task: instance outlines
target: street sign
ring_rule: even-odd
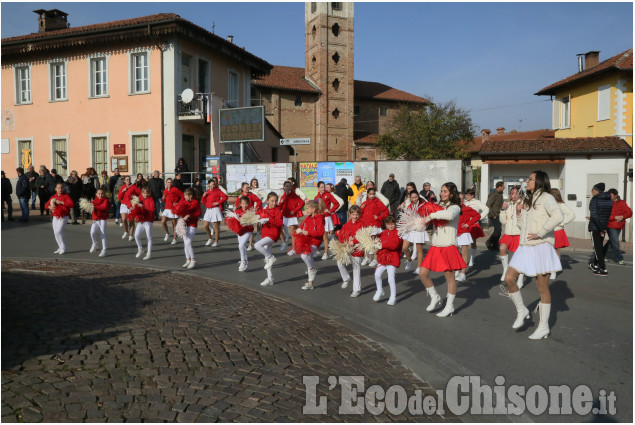
[[[310,145],[310,138],[290,138],[288,139],[280,139],[280,144],[281,146],[292,145]]]

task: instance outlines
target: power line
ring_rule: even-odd
[[[477,109],[472,109],[468,110],[469,112],[482,111],[489,110],[502,109],[506,108],[519,106],[531,104],[546,102],[551,102],[551,99],[543,99],[543,100],[528,102],[510,105],[506,105],[502,106],[492,107]]]

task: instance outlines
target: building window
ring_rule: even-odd
[[[233,71],[228,71],[228,96],[227,105],[231,107],[238,107],[239,103],[239,74]]]
[[[335,78],[332,84],[333,87],[336,92],[338,91],[340,83],[338,78]]]
[[[566,129],[570,128],[570,116],[571,112],[570,103],[570,94],[569,96],[553,100],[553,129]]]
[[[295,101],[294,104],[297,107],[301,107],[302,105],[302,99],[301,95],[296,95]]]
[[[206,61],[199,58],[198,63],[198,93],[209,93],[209,62]]]
[[[598,116],[597,120],[599,121],[606,120],[610,119],[610,88],[611,88],[610,84],[599,87],[598,92]]]
[[[338,118],[340,114],[339,110],[337,108],[332,112],[332,115],[335,119],[339,119]]]
[[[26,170],[32,163],[32,140],[18,140],[18,150],[19,166]]]
[[[148,53],[144,52],[131,55],[131,94],[145,93],[149,92],[149,76]]]
[[[316,31],[316,27],[315,24],[312,28],[311,34],[312,32],[312,37],[313,41],[315,39],[317,30]]]
[[[332,56],[333,61],[337,64],[339,62],[340,58],[340,56],[338,52],[334,52],[336,53]]]
[[[91,91],[90,96],[93,97],[108,96],[108,82],[107,59],[103,57],[101,58],[95,58],[90,60]]]
[[[332,32],[336,37],[338,36],[340,31],[340,27],[339,27],[338,23],[335,23],[332,27]]]
[[[103,137],[92,137],[92,149],[93,167],[99,175],[105,170],[108,171],[108,147],[107,138],[102,136]]]
[[[316,11],[316,2],[311,2],[311,13],[315,13]]]
[[[51,101],[67,100],[67,85],[66,64],[63,62],[56,63],[50,63],[51,89]]]
[[[181,80],[182,82],[181,87],[181,91],[188,89],[194,89],[192,79],[191,56],[182,52],[181,57]]]
[[[387,116],[387,106],[380,106],[379,109],[379,115],[384,117]]]
[[[23,66],[21,67],[16,67],[15,70],[16,94],[16,104],[24,104],[32,102],[31,97],[31,87],[30,66]]]
[[[149,140],[148,135],[133,135],[132,138],[133,162],[133,167],[132,169],[134,174],[141,173],[145,174],[149,172]]]
[[[354,115],[356,116],[360,114],[360,106],[358,105],[354,105]]]
[[[68,160],[67,139],[52,139],[53,157],[53,166],[56,170],[58,175],[66,177],[68,174]]]
[[[331,2],[331,4],[332,10],[337,11],[343,10],[342,9],[342,3],[340,2]]]

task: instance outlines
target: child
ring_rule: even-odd
[[[463,203],[464,195],[463,193],[459,193],[461,204],[461,213],[459,220],[457,231],[457,243],[460,249],[463,260],[467,264],[469,255],[468,248],[473,242],[473,241],[470,231],[471,227],[480,220],[480,215],[477,211]],[[462,282],[467,280],[465,274],[468,268],[464,268],[459,271],[455,272],[455,280]]]
[[[417,257],[417,264],[421,264],[424,258],[423,247],[425,242],[429,241],[428,231],[424,230],[422,231],[412,231],[403,235],[403,252],[405,253],[407,262],[406,264],[405,271],[409,271],[413,269],[412,255],[409,248],[411,243],[415,246]],[[424,209],[425,201],[422,202],[419,193],[414,190],[409,193],[407,201],[410,201],[405,208],[410,211],[416,211],[423,216],[422,211]],[[418,275],[419,271],[419,266],[414,270],[413,274]]]
[[[45,206],[45,209],[51,211],[53,229],[55,238],[59,248],[53,253],[61,255],[65,253],[66,246],[64,240],[63,229],[67,222],[70,214],[70,209],[74,207],[74,203],[68,194],[65,193],[64,187],[63,183],[58,183],[55,188],[56,193],[49,199]]]
[[[136,258],[140,258],[143,253],[143,249],[141,239],[141,233],[145,231],[147,242],[147,252],[143,260],[147,260],[151,259],[152,243],[152,228],[154,219],[155,203],[150,189],[148,186],[144,186],[141,190],[141,195],[138,202],[129,214],[129,217],[138,223],[135,228],[134,236],[138,249],[136,256]]]
[[[179,217],[182,217],[186,224],[186,232],[183,237],[186,262],[182,267],[190,269],[194,268],[196,264],[196,260],[192,246],[192,241],[196,233],[197,226],[201,211],[199,200],[194,199],[194,190],[188,187],[184,192],[183,199],[176,205],[175,212]]]
[[[503,234],[499,241],[499,257],[503,266],[503,272],[500,280],[504,282],[509,262],[508,252],[516,252],[519,245],[521,228],[520,223],[516,214],[516,208],[518,203],[522,203],[524,195],[520,185],[514,185],[511,189],[508,201],[503,203],[501,210],[500,217],[501,224],[504,225]],[[524,286],[524,276],[521,272],[518,277],[517,284],[520,289]]]
[[[172,223],[173,233],[173,240],[171,244],[177,244],[177,236],[174,231],[175,229],[178,217],[173,211],[173,210],[183,197],[183,192],[174,186],[172,178],[168,178],[166,181],[166,188],[163,192],[164,209],[162,213],[162,226],[165,232],[164,241],[167,242],[169,238],[169,233],[167,224],[167,220],[170,219]]]
[[[318,193],[314,199],[322,199],[325,206],[325,211],[323,212],[325,224],[325,232],[323,238],[324,246],[324,253],[322,260],[328,259],[328,236],[334,231],[334,226],[339,224],[339,220],[335,211],[339,208],[340,204],[331,193],[326,191],[326,187],[324,181],[318,181]]]
[[[243,182],[241,186],[241,193],[237,199],[235,206],[236,210],[239,209],[242,197],[247,197],[249,200],[249,204],[248,208],[252,208],[255,206],[254,210],[259,210],[262,206],[262,200],[255,194],[250,191],[251,186],[248,182]],[[249,244],[246,250],[249,251],[253,250],[253,229],[249,238]]]
[[[317,273],[316,269],[314,266],[313,255],[317,250],[322,242],[324,233],[324,218],[322,214],[324,210],[323,202],[319,199],[306,202],[305,220],[298,228],[299,231],[294,240],[294,251],[299,254],[307,266],[308,272],[308,282],[303,285],[302,290],[310,290],[314,289],[313,283]]]
[[[396,270],[400,265],[400,254],[403,241],[399,236],[396,227],[396,221],[393,216],[389,216],[383,221],[386,228],[380,235],[382,247],[377,253],[378,261],[378,265],[375,271],[375,280],[377,288],[373,301],[378,302],[384,294],[382,286],[382,275],[384,271],[387,271],[389,287],[390,287],[390,296],[387,304],[391,306],[396,305],[396,291],[395,274]]]
[[[204,228],[208,236],[208,240],[205,246],[210,246],[214,247],[218,246],[220,227],[223,217],[221,209],[222,204],[227,201],[228,197],[218,186],[218,180],[214,177],[208,181],[208,189],[202,197],[202,202],[206,207],[206,211],[204,217]],[[210,225],[210,223],[213,223],[214,231],[214,241],[212,244]]]
[[[106,233],[105,235],[106,221],[109,217],[110,203],[104,194],[104,190],[100,188],[97,190],[96,195],[92,202],[94,207],[92,215],[93,222],[91,226],[90,233],[92,244],[90,251],[92,253],[96,251],[98,247],[97,236],[97,232],[99,229],[102,245],[102,249],[98,257],[106,257]]]
[[[303,215],[302,210],[306,202],[294,191],[293,183],[288,180],[283,184],[284,192],[280,199],[279,205],[280,205],[283,217],[283,226],[287,228],[291,236],[292,246],[295,240],[295,232],[298,226],[298,218]],[[281,245],[280,249],[281,253],[286,247],[287,241]],[[288,253],[288,255],[294,255],[295,252],[292,248]]]
[[[360,217],[361,210],[357,205],[353,205],[349,210],[349,219],[336,234],[339,242],[352,246],[358,242],[355,236],[358,230],[362,228],[362,223]],[[365,253],[361,250],[356,250],[352,253],[353,279],[353,291],[350,296],[357,297],[361,294],[361,261]],[[337,263],[343,282],[341,287],[346,288],[351,280],[350,275],[343,264]]]
[[[476,254],[476,243],[477,239],[485,236],[480,224],[480,220],[482,220],[489,214],[489,208],[478,200],[474,198],[475,193],[474,189],[470,189],[465,192],[465,199],[463,203],[480,213],[480,218],[479,222],[474,223],[470,228],[470,233],[473,240],[471,247],[471,253],[468,267],[472,267],[474,258]]]
[[[278,197],[275,192],[270,192],[266,197],[267,208],[258,210],[257,214],[261,217],[260,223],[262,224],[261,239],[255,243],[255,249],[265,256],[265,265],[264,267],[267,272],[267,278],[261,284],[261,286],[269,286],[274,284],[274,280],[272,271],[272,267],[276,260],[272,253],[272,246],[280,237],[283,221],[281,208],[277,205]]]
[[[135,224],[126,217],[132,209],[131,202],[132,196],[139,196],[141,193],[139,187],[135,184],[131,184],[130,176],[126,176],[124,179],[124,183],[119,192],[118,197],[121,201],[120,213],[124,228],[124,233],[121,238],[124,239],[128,236],[128,240],[132,242]]]
[[[376,197],[376,188],[367,189],[367,200],[362,203],[361,207],[361,220],[364,227],[373,227],[376,235],[380,234],[381,232],[382,221],[387,217],[390,211],[382,201]],[[365,257],[361,264],[364,265],[368,264],[370,267],[374,267],[378,264],[376,258],[371,261],[369,257]]]
[[[253,232],[253,226],[242,226],[238,220],[232,218],[227,220],[228,227],[237,234],[240,255],[241,259],[238,271],[242,272],[248,270],[247,244]],[[249,210],[250,200],[248,196],[242,196],[239,200],[239,208],[234,212],[239,218]],[[229,222],[234,219],[237,223]]]

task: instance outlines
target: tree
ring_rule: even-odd
[[[408,160],[465,158],[469,155],[462,147],[461,141],[471,141],[473,137],[474,127],[468,112],[458,107],[453,100],[443,103],[433,103],[420,110],[413,110],[403,106],[393,120],[390,131],[379,136],[378,145],[389,159],[404,159]]]

